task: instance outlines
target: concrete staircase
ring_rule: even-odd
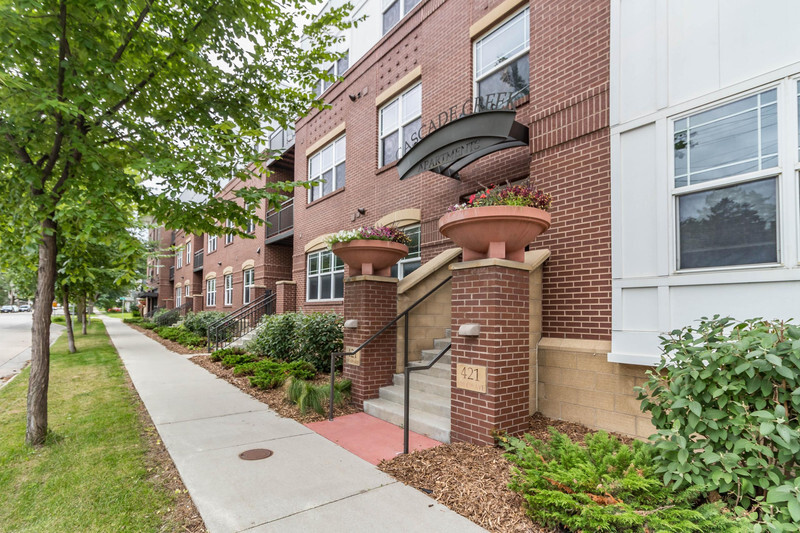
[[[450,386],[451,376],[450,353],[448,352],[431,369],[412,372],[410,376],[410,430],[427,436],[438,441],[450,443]],[[363,410],[368,414],[402,427],[404,420],[404,374],[400,373],[393,376],[393,385],[381,388],[379,392],[379,398],[365,401]],[[450,337],[434,340],[434,348],[421,351],[422,361],[411,365],[427,365],[444,348],[450,343]]]

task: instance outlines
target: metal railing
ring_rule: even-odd
[[[281,208],[276,211],[271,211],[267,214],[266,219],[267,224],[266,235],[267,239],[274,236],[289,230],[293,228],[293,198],[290,198],[281,204]]]
[[[267,294],[234,312],[210,324],[207,331],[207,339],[209,351],[215,351],[223,347],[227,344],[245,335],[257,327],[264,316],[275,314],[276,306],[276,295],[270,291]]]
[[[170,266],[169,269],[169,281],[173,281],[174,279],[174,274],[175,268],[174,266]]]
[[[409,454],[409,437],[410,415],[410,403],[409,399],[410,389],[410,373],[413,371],[418,371],[430,369],[451,349],[452,343],[448,343],[448,345],[444,348],[426,365],[418,365],[410,366],[406,361],[404,368],[404,423],[403,427],[404,433],[404,454]]]
[[[152,318],[159,310],[163,309],[163,307],[157,306],[156,306],[148,313],[145,314],[145,318]]]
[[[192,308],[192,302],[190,301],[177,308],[172,309],[167,312],[162,314],[155,319],[156,326],[170,326],[174,324]]]
[[[406,310],[399,314],[382,328],[354,350],[349,352],[335,352],[331,354],[331,373],[329,407],[329,421],[334,420],[334,396],[336,360],[341,357],[355,355],[402,318],[406,318],[404,325],[404,352],[403,356],[405,379],[404,411],[406,415],[404,427],[405,453],[408,453],[408,418],[409,400],[408,377],[409,368],[423,370],[430,367],[449,350],[450,345],[437,355],[429,366],[425,367],[414,366],[410,368],[408,356],[410,312],[452,279],[452,276],[448,276],[429,291],[409,306]]]
[[[193,262],[193,271],[197,271],[203,268],[204,249],[200,249],[194,253]]]

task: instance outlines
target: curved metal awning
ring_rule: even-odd
[[[477,113],[459,118],[430,133],[405,153],[398,163],[397,168],[401,180],[429,171],[459,180],[458,171],[482,157],[501,150],[528,145],[529,132],[527,127],[515,121],[516,112],[512,110],[498,110]]]

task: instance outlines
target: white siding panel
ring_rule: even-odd
[[[706,0],[670,0],[669,5],[669,103],[674,104],[715,91],[720,87],[719,63],[720,47],[719,36],[718,1]]]
[[[657,63],[656,50],[656,0],[623,0],[620,18],[620,47],[619,66],[620,80],[619,97],[620,101],[619,108],[621,122],[652,112],[656,106],[656,67]]]
[[[658,330],[658,287],[650,288],[626,288],[622,289],[622,312],[623,316],[622,329],[630,331],[648,331],[653,332]]]
[[[703,316],[711,317],[716,314],[733,317],[740,320],[757,317],[768,319],[800,319],[800,309],[797,304],[800,299],[800,282],[778,282],[776,283],[747,283],[731,285],[702,285],[671,288],[671,322],[673,327],[680,327],[694,323]]]
[[[658,250],[657,225],[658,197],[656,163],[655,126],[651,124],[621,134],[620,151],[621,178],[620,182],[622,203],[620,220],[613,221],[617,228],[616,235],[620,235],[621,247],[615,247],[615,253],[622,253],[622,277],[631,277],[656,275],[658,271]]]

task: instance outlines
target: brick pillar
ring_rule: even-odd
[[[296,311],[296,302],[297,284],[293,281],[278,281],[276,284],[276,313],[279,314]]]
[[[251,302],[252,302],[266,295],[267,291],[267,287],[263,285],[254,285],[250,292],[252,292],[251,297]]]
[[[515,435],[529,428],[530,366],[530,343],[529,320],[530,298],[529,275],[532,268],[525,264],[499,259],[484,259],[452,265],[452,306],[451,440],[483,444],[493,444],[492,430],[501,430]],[[467,324],[473,325],[466,328],[463,336],[458,329]]]
[[[204,299],[202,294],[192,295],[192,311],[196,313],[203,311],[204,307]]]
[[[344,334],[345,351],[351,351],[359,346],[393,319],[397,313],[397,279],[370,275],[360,275],[345,279],[344,296],[344,316],[347,322],[357,320],[357,328],[345,327]],[[393,325],[353,357],[345,358],[343,376],[352,381],[352,399],[359,408],[363,408],[363,401],[378,397],[378,388],[391,384],[396,365],[396,325]]]

